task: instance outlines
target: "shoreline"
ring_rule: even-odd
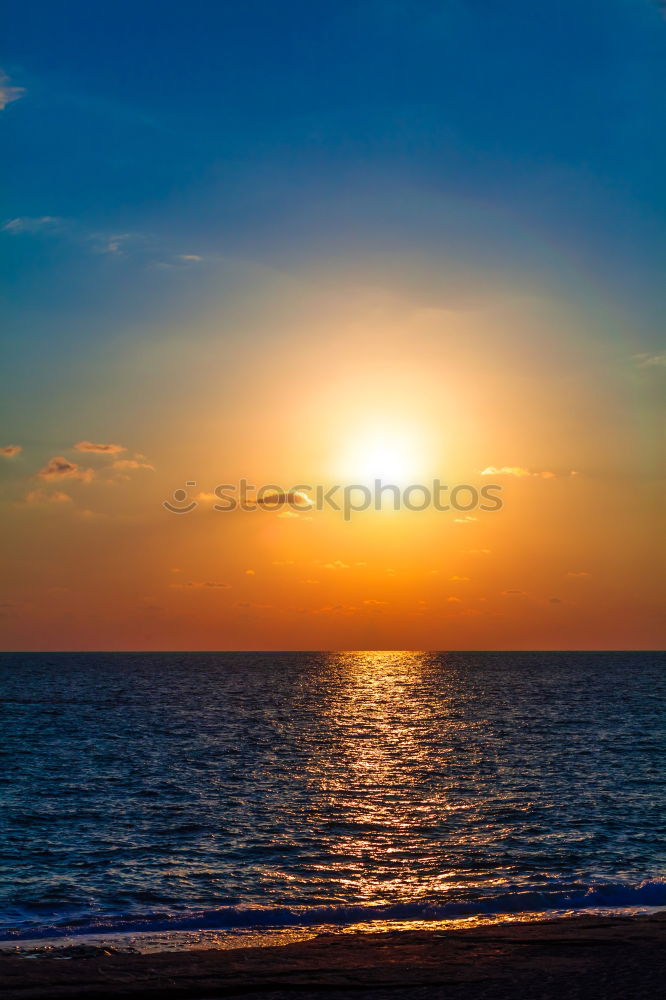
[[[327,935],[366,933],[370,934],[419,930],[423,931],[462,930],[516,923],[540,923],[589,917],[634,918],[666,913],[666,906],[591,907],[585,909],[559,908],[513,912],[480,913],[444,918],[423,917],[381,919],[376,917],[344,923],[333,922],[280,924],[251,924],[232,926],[183,928],[177,927],[109,931],[99,930],[49,935],[13,936],[0,939],[0,955],[10,953],[25,957],[37,957],[64,952],[73,953],[89,948],[140,954],[197,950],[232,950],[249,947],[278,947]]]
[[[253,995],[272,998],[323,996],[340,1000],[345,997],[403,997],[500,1000],[519,997],[595,997],[622,1000],[659,995],[666,975],[666,910],[646,916],[577,916],[528,922],[515,921],[446,929],[410,929],[319,934],[308,939],[270,947],[260,946],[137,953],[79,944],[53,949],[46,954],[28,957],[9,951],[0,952],[0,992],[5,1000],[53,1000],[124,997],[140,1000],[183,997],[207,999]]]

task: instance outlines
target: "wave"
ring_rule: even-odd
[[[494,916],[567,910],[658,907],[666,906],[666,879],[648,879],[637,885],[622,883],[606,883],[570,886],[556,890],[519,890],[473,899],[439,903],[409,902],[381,905],[328,905],[301,907],[226,906],[210,909],[109,916],[103,915],[87,920],[74,920],[37,927],[0,927],[0,941],[71,936],[201,930],[226,930],[327,925],[346,925],[376,921],[436,921],[475,916]]]

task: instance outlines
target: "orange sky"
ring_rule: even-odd
[[[24,433],[2,443],[23,449],[1,457],[4,486],[3,646],[8,649],[448,649],[655,648],[664,642],[659,586],[658,401],[664,366],[645,363],[626,332],[609,337],[608,321],[594,296],[572,305],[537,289],[504,288],[449,304],[430,300],[412,288],[327,279],[325,274],[252,275],[252,294],[223,309],[213,294],[185,321],[160,330],[159,338],[123,341],[106,364],[39,406]],[[347,521],[331,509],[286,516],[268,511],[216,513],[210,494],[219,483],[325,484],[363,482],[378,474],[399,482],[501,484],[504,509],[498,512],[367,511]],[[172,515],[161,504],[188,481],[199,506],[189,514]]]

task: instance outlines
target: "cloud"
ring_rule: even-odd
[[[468,581],[471,579],[467,576],[463,576],[455,575],[449,578],[450,581],[456,581],[460,582],[464,581]]]
[[[26,495],[25,499],[28,504],[37,505],[52,503],[62,503],[71,502],[72,498],[68,495],[60,491],[55,491],[51,492],[43,489],[36,489],[31,491]]]
[[[323,568],[333,570],[337,570],[350,569],[349,565],[339,560],[332,561],[334,562],[325,563]]]
[[[22,447],[17,445],[7,445],[0,448],[0,456],[6,458],[12,458],[16,456],[22,452]]]
[[[657,368],[666,367],[666,351],[653,354],[645,353],[637,354],[632,357],[635,366],[640,369],[651,368]]]
[[[45,215],[38,217],[24,216],[10,219],[0,226],[0,230],[10,234],[55,235],[70,241],[89,253],[112,258],[139,259],[149,267],[170,270],[174,268],[188,269],[206,260],[198,254],[176,253],[173,246],[165,248],[163,240],[153,235],[135,231],[121,232],[92,230],[70,218]],[[8,104],[7,93],[15,93],[9,100],[16,100],[21,89],[2,87],[3,78],[0,70],[0,109]],[[6,100],[2,104],[2,94]]]
[[[57,456],[50,459],[48,463],[36,474],[40,478],[49,481],[55,481],[66,478],[73,479],[78,479],[85,482],[90,482],[94,477],[94,473],[92,469],[85,469],[61,456]]]
[[[374,607],[382,607],[387,606],[388,602],[374,599],[365,599],[362,601],[363,605]]]
[[[549,603],[554,604],[561,604],[562,602],[560,598],[554,597],[549,598]]]
[[[510,590],[505,590],[501,592],[501,596],[527,596],[525,592],[521,590],[517,589],[508,589]]]
[[[127,471],[143,469],[155,471],[153,466],[146,462],[135,460],[137,459],[120,459],[114,461],[112,464],[112,468],[121,471]]]
[[[248,601],[244,601],[240,602],[237,602],[236,607],[247,609],[268,609],[272,608],[272,605],[263,603],[252,602]]]
[[[69,239],[96,254],[122,255],[126,248],[138,251],[149,252],[148,242],[142,234],[133,232],[115,233],[96,232],[83,227],[73,219],[47,215],[42,216],[23,216],[10,219],[1,226],[0,230],[14,235],[25,234],[37,235],[42,234],[53,234]]]
[[[131,244],[134,249],[145,249],[145,239],[140,233],[107,233],[93,232],[82,227],[75,220],[55,216],[46,215],[42,216],[23,216],[9,219],[0,227],[0,231],[15,235],[27,234],[32,235],[56,235],[71,240],[96,254],[122,255],[127,244]]]
[[[468,515],[461,518],[455,518],[454,523],[460,524],[464,524],[477,521],[476,517]]]
[[[565,575],[572,578],[585,578],[591,575],[588,571],[570,571]]]
[[[312,609],[309,613],[312,615],[317,615],[338,614],[351,615],[356,614],[357,609],[352,605],[335,604],[337,605],[329,605],[316,609]]]
[[[530,476],[530,472],[526,468],[520,467],[511,467],[505,466],[501,467],[489,466],[479,473],[484,476],[495,475],[508,475],[518,477]]]
[[[18,100],[25,94],[25,88],[9,85],[9,77],[4,71],[0,70],[0,110],[4,110],[9,104]]]
[[[173,583],[169,586],[174,589],[231,589],[231,584],[225,582],[211,581],[191,581],[184,583]],[[179,570],[172,570],[172,572],[179,572]]]
[[[249,575],[251,576],[256,575],[254,569],[246,569],[245,571],[245,575]]]
[[[125,451],[125,447],[118,444],[107,443],[95,443],[85,440],[77,443],[73,446],[76,450],[89,453],[110,454],[116,454]]]
[[[504,466],[500,467],[492,466],[488,466],[479,473],[483,476],[512,476],[518,478],[533,477],[547,479],[561,478],[561,474],[555,473],[549,470],[541,470],[533,471],[524,467],[516,466]],[[573,470],[562,475],[566,476],[575,476],[579,474]]]
[[[285,566],[294,565],[294,560],[273,560],[271,565],[278,566]]]
[[[304,491],[297,490],[288,492],[276,492],[257,498],[256,502],[261,505],[278,507],[285,504],[294,504],[298,506],[311,507],[314,502],[310,496]]]
[[[455,596],[449,596],[446,598],[447,602],[454,603],[461,603],[461,599]]]
[[[488,555],[492,553],[492,550],[487,548],[478,548],[476,549],[472,549],[466,550],[467,554],[482,555]]]
[[[93,253],[102,254],[122,255],[124,252],[124,246],[127,242],[140,237],[136,234],[131,233],[109,234],[92,234],[86,238],[91,242]]]
[[[46,230],[53,230],[61,226],[63,221],[60,217],[46,216],[40,217],[17,217],[9,220],[3,224],[0,230],[12,234],[22,234],[26,233],[31,234]]]
[[[298,514],[296,512],[289,510],[277,514],[277,517],[281,519],[300,519]]]

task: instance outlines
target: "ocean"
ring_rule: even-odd
[[[612,908],[666,906],[664,658],[652,653],[510,653],[345,652],[337,653],[167,653],[3,654],[0,658],[2,765],[0,769],[0,940],[12,941],[126,933],[228,932],[435,920]]]

